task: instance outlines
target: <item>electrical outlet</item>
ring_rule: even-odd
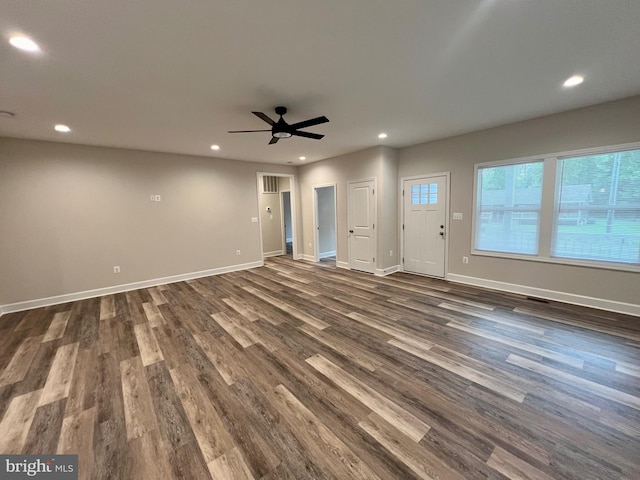
[[[161,202],[161,195],[157,194],[155,196],[155,201],[157,202]]]
[[[392,257],[393,256],[393,252],[391,249],[389,252],[389,256]]]
[[[241,255],[241,250],[236,250],[236,255],[239,256]]]
[[[464,264],[468,264],[469,262],[469,257],[465,256],[463,256],[462,259],[462,263]]]
[[[119,274],[120,272],[120,266],[114,266],[113,269],[113,273],[115,274]]]
[[[153,194],[150,195],[150,200],[151,202],[155,202],[156,201],[155,199],[155,195]]]

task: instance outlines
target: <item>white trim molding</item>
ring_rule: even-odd
[[[5,305],[0,305],[0,316],[4,314],[70,302],[103,296],[118,293],[172,283],[238,271],[250,269],[263,266],[265,262],[259,261],[248,263],[240,264],[183,274],[153,279],[137,282],[72,293],[38,299],[14,303]]]
[[[315,256],[314,255],[302,254],[301,257],[302,260],[312,262],[316,262]]]
[[[398,265],[393,265],[395,266],[384,268],[386,269],[376,269],[375,274],[375,276],[386,276],[394,273],[400,271],[400,266]]]
[[[336,251],[331,251],[327,252],[319,253],[318,258],[319,256],[319,259],[336,256]]]
[[[336,266],[337,268],[350,269],[350,267],[349,262],[340,261],[336,261]]]
[[[271,257],[276,256],[284,255],[286,253],[282,250],[276,250],[278,251],[264,252],[263,254],[263,258]]]
[[[597,309],[626,314],[640,317],[640,305],[581,295],[544,289],[535,287],[491,280],[486,279],[455,274],[448,274],[446,279],[452,282],[481,287],[529,296],[537,297],[565,303],[589,307]]]

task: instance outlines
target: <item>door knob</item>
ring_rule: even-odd
[[[444,227],[444,225],[440,225],[440,228],[443,229]]]
[[[349,230],[349,233],[354,233],[354,230]]]
[[[444,236],[444,232],[439,232],[439,234],[440,236]]]

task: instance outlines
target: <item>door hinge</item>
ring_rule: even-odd
[[[405,226],[403,223],[402,225],[402,230],[406,229],[405,228]]]
[[[402,189],[402,195],[404,198],[405,193],[404,189],[403,191]]]
[[[374,230],[375,228],[375,222],[372,227]]]
[[[373,262],[375,262],[375,256],[373,259]]]
[[[402,263],[406,262],[405,261],[404,257],[402,257]]]
[[[375,189],[372,189],[372,195],[376,194],[375,193]]]

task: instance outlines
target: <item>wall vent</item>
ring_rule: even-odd
[[[274,176],[263,176],[263,193],[278,193],[278,177]]]

